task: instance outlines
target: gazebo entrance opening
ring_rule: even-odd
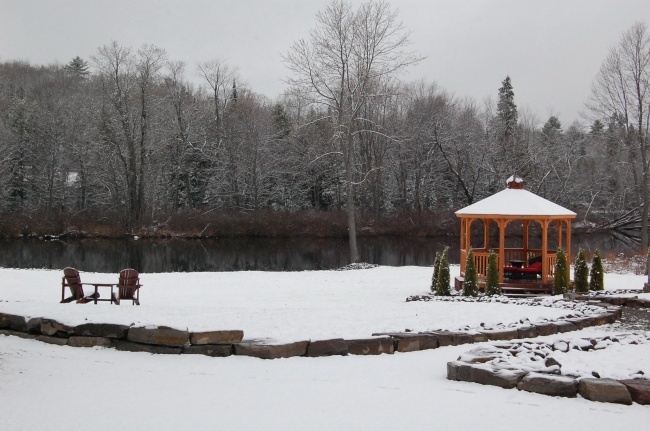
[[[507,180],[507,188],[494,195],[460,210],[455,214],[461,219],[460,234],[460,256],[461,276],[464,276],[467,255],[471,247],[473,252],[479,279],[485,280],[487,273],[489,250],[494,250],[497,255],[500,284],[514,280],[532,280],[547,284],[554,280],[555,274],[556,250],[560,248],[564,250],[570,263],[571,235],[571,221],[577,214],[523,189],[523,179],[514,176]]]

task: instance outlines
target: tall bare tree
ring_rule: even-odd
[[[650,143],[648,139],[648,131],[650,111],[650,36],[646,24],[639,22],[623,33],[618,44],[611,49],[592,85],[592,92],[588,106],[590,110],[604,119],[610,118],[614,115],[622,116],[625,130],[625,143],[633,153],[636,166],[642,173],[637,185],[639,199],[641,207],[642,232],[641,236],[642,247],[648,247],[648,219],[650,208],[649,176],[650,160]]]
[[[410,36],[398,19],[397,12],[392,10],[387,2],[370,1],[362,4],[355,11],[348,2],[336,0],[316,15],[316,26],[311,32],[309,39],[301,39],[294,43],[283,59],[292,73],[289,84],[298,88],[315,103],[324,105],[336,127],[334,138],[339,142],[340,153],[343,157],[346,177],[348,228],[351,262],[357,262],[359,258],[356,237],[355,204],[354,192],[355,176],[354,155],[355,133],[364,122],[360,115],[365,103],[380,95],[375,90],[381,87],[379,82],[391,80],[396,73],[421,59],[416,55],[406,50],[410,42]]]

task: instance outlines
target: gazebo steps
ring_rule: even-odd
[[[529,297],[550,295],[552,292],[552,284],[530,283],[518,283],[506,282],[501,284],[501,290],[503,295],[511,297]]]
[[[511,297],[530,297],[550,295],[552,293],[553,283],[542,283],[541,281],[511,280],[506,280],[502,283],[500,285],[503,295]],[[465,277],[460,276],[456,276],[454,282],[454,286],[457,291],[462,290],[462,285]],[[485,280],[479,280],[479,290],[483,293],[485,286]]]

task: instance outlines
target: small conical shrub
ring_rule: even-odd
[[[589,289],[595,291],[600,291],[604,290],[604,270],[601,256],[599,250],[596,250],[592,259],[592,263],[590,272]]]
[[[434,262],[434,268],[431,285],[431,292],[436,293],[437,289],[437,281],[439,270],[441,257],[441,253],[440,252],[436,252]]]
[[[589,281],[588,279],[589,271],[584,250],[580,248],[576,257],[574,268],[574,290],[577,292],[584,293],[588,292],[589,288]]]
[[[441,256],[436,285],[437,290],[435,295],[444,296],[451,296],[450,283],[450,274],[448,258],[448,247],[446,247],[443,252]]]
[[[569,285],[567,273],[567,263],[566,256],[562,250],[558,249],[556,257],[555,270],[555,276],[553,288],[553,295],[557,295],[566,293]]]
[[[474,259],[474,254],[471,248],[468,253],[465,268],[464,280],[463,285],[463,296],[470,296],[474,297],[478,295],[478,279],[476,267]]]
[[[496,253],[492,250],[490,250],[488,261],[487,275],[486,282],[485,291],[486,295],[497,295],[501,294],[501,290],[499,284],[499,272],[497,262],[497,257]]]

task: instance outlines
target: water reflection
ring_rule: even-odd
[[[0,267],[61,269],[68,266],[91,272],[115,272],[130,267],[146,273],[159,272],[188,272],[253,270],[266,271],[294,271],[332,269],[342,267],[349,263],[348,241],[339,239],[263,239],[238,238],[234,239],[199,240],[195,239],[117,240],[95,239],[52,241],[30,239],[0,240]],[[436,252],[450,246],[450,263],[459,263],[458,239],[453,237],[427,238],[410,238],[383,237],[379,238],[359,238],[360,261],[376,264],[394,266],[432,266]],[[613,252],[633,253],[635,245],[628,245],[609,235],[573,236],[572,247],[575,251],[579,246],[590,252],[598,248],[605,254]]]

